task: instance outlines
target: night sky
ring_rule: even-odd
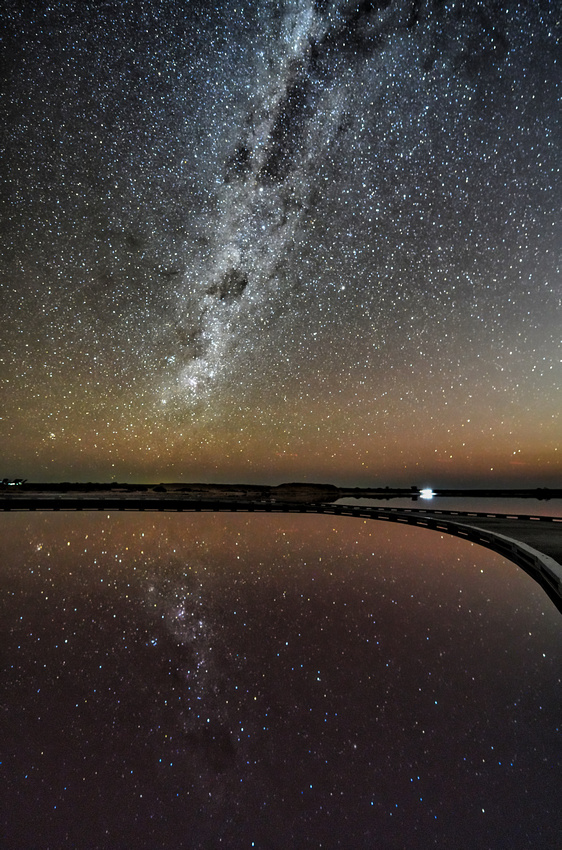
[[[343,484],[553,484],[560,473],[560,149],[560,9],[554,0],[508,3],[425,0],[362,2],[236,0],[116,2],[6,0],[1,28],[2,82],[1,299],[2,475],[40,480],[190,480],[241,481],[326,480]]]

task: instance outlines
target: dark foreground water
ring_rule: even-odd
[[[562,830],[561,666],[562,619],[543,591],[512,563],[472,544],[425,530],[353,519],[318,516],[25,514],[0,516],[2,696],[2,846],[9,848],[307,848],[557,848]]]

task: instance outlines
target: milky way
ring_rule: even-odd
[[[5,169],[2,196],[2,288],[5,322],[1,377],[8,404],[1,435],[10,455],[8,474],[53,478],[183,476],[280,480],[289,476],[355,481],[502,477],[548,483],[559,473],[560,307],[559,253],[560,235],[559,20],[548,0],[505,8],[495,2],[226,2],[211,10],[203,3],[147,3],[37,3],[32,10],[10,2],[3,27],[6,67],[2,116]]]

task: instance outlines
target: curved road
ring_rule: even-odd
[[[347,516],[409,524],[461,537],[496,551],[518,565],[540,584],[562,614],[562,517],[431,510],[384,507],[344,505],[325,503],[226,501],[192,501],[163,494],[159,496],[105,496],[79,495],[69,496],[55,494],[41,497],[9,496],[0,499],[0,511],[67,510],[81,511],[90,510],[205,512],[225,511],[229,512],[308,513]]]

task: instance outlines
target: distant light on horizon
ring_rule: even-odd
[[[425,488],[420,491],[420,495],[422,499],[431,499],[434,497],[434,493],[432,489],[430,488]]]

